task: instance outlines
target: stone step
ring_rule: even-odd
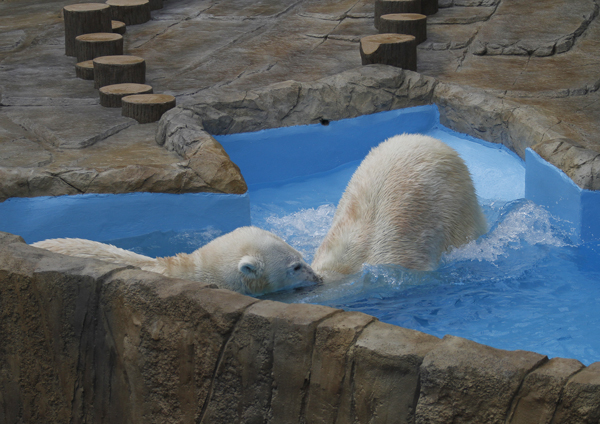
[[[119,84],[116,84],[104,86],[99,89],[100,104],[105,107],[121,107],[122,105],[121,99],[127,96],[141,94],[149,94],[153,93],[153,89],[150,85],[133,83],[123,83]]]
[[[64,6],[63,10],[65,34],[65,54],[68,56],[76,56],[75,41],[76,37],[80,35],[90,33],[111,32],[110,8],[108,5],[99,3],[81,3]]]
[[[133,118],[140,123],[148,123],[158,121],[165,112],[175,107],[176,103],[176,100],[174,96],[165,94],[141,94],[135,95],[126,96],[121,99],[122,103],[122,116]]]
[[[78,62],[81,62],[93,59],[97,57],[111,55],[123,55],[123,36],[116,33],[108,32],[106,33],[93,33],[80,35],[75,38],[75,55]]]
[[[412,35],[415,36],[417,45],[423,42],[427,39],[427,29],[426,25],[427,21],[427,16],[423,14],[409,13],[405,13],[403,14],[388,14],[380,16],[379,29],[379,33],[392,33]]]
[[[151,11],[149,0],[107,0],[106,4],[110,6],[112,19],[124,22],[127,25],[135,25],[145,23],[151,19],[150,11]]]
[[[138,56],[126,55],[114,55],[110,56],[104,56],[95,58],[93,62],[94,66],[94,76],[95,88],[99,89],[104,86],[108,85],[124,83],[132,83],[145,84],[145,78],[146,64],[144,59]]]

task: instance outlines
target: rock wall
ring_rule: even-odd
[[[531,352],[498,350],[457,337],[438,337],[382,323],[367,315],[320,306],[263,301],[209,286],[93,260],[66,257],[26,245],[19,237],[0,232],[0,374],[0,423],[38,422],[213,423],[597,423],[600,418],[600,361],[587,367],[574,360],[547,357]]]
[[[303,125],[348,118],[407,107],[436,103],[440,111],[440,120],[443,125],[460,132],[488,141],[503,144],[524,158],[526,148],[531,147],[545,159],[564,171],[581,189],[600,190],[600,153],[584,148],[554,131],[556,120],[538,112],[535,108],[500,98],[489,91],[441,82],[425,75],[384,65],[368,65],[313,82],[288,81],[249,91],[220,91],[189,98],[178,107],[166,113],[160,121],[156,137],[157,143],[184,156],[186,151],[194,150],[197,140],[217,135],[297,125]]]

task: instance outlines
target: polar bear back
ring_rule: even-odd
[[[454,246],[459,246],[477,237],[486,231],[485,219],[478,204],[470,174],[464,162],[454,150],[439,140],[427,136],[402,134],[389,139],[372,149],[353,175],[339,204],[330,230],[316,254],[312,266],[315,271],[348,274],[359,271],[363,263],[376,264],[398,264],[410,269],[429,270],[435,268],[442,253]]]

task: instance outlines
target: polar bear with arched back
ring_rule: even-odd
[[[88,240],[71,238],[46,240],[31,244],[33,246],[76,257],[93,258],[115,263],[136,266],[144,270],[160,273],[167,276],[202,282],[243,293],[255,295],[310,283],[319,283],[321,279],[302,258],[301,254],[274,234],[256,227],[242,227],[213,240],[190,254],[182,253],[175,256],[162,258],[152,258],[106,244]]]
[[[479,205],[469,171],[457,152],[439,140],[425,135],[405,134],[390,138],[371,150],[353,175],[338,205],[331,228],[314,256],[312,268],[327,281],[360,271],[362,264],[394,264],[417,270],[432,270],[436,268],[442,253],[475,239],[486,232],[486,221]]]

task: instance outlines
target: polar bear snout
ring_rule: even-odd
[[[287,271],[289,278],[299,282],[300,283],[314,283],[319,284],[323,282],[322,278],[305,262],[294,262],[289,266]]]

